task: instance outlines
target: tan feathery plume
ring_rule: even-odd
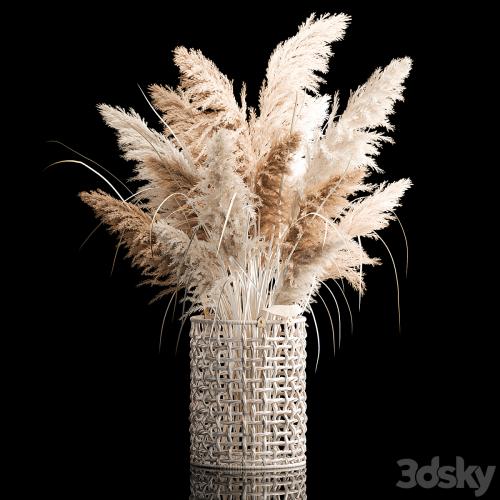
[[[291,198],[286,185],[286,179],[289,174],[289,165],[292,157],[298,149],[300,142],[300,134],[293,133],[277,140],[272,146],[266,157],[259,162],[256,169],[255,192],[260,200],[259,213],[261,234],[270,239],[279,235],[280,224],[286,223],[291,224]]]
[[[317,292],[322,281],[330,279],[346,279],[354,289],[364,292],[363,276],[360,270],[360,266],[374,265],[378,264],[378,260],[369,257],[359,244],[337,229],[330,228],[321,251],[311,253],[308,257],[296,262],[292,265],[285,281],[280,290],[277,300],[284,304],[298,304],[305,308],[312,297]]]
[[[303,198],[299,203],[299,213],[296,220],[288,232],[286,239],[288,248],[295,248],[292,261],[299,267],[305,263],[322,250],[325,244],[325,233],[328,233],[328,225],[324,219],[337,219],[350,204],[347,198],[350,194],[366,188],[363,182],[366,173],[359,169],[338,178],[333,178],[331,183],[319,188],[318,191]]]
[[[167,276],[170,272],[167,262],[157,257],[161,252],[161,246],[158,241],[150,239],[151,218],[142,210],[135,205],[119,200],[100,190],[80,193],[80,198],[93,209],[95,213],[108,228],[110,232],[118,235],[127,249],[127,254],[132,260],[132,265],[139,267],[147,276]]]
[[[110,232],[117,235],[127,250],[127,256],[131,258],[133,266],[138,267],[146,278],[144,283],[161,287],[161,291],[157,294],[156,299],[168,294],[178,289],[179,285],[178,277],[181,264],[185,259],[185,255],[189,246],[189,239],[184,232],[172,227],[164,221],[160,223],[153,223],[152,218],[136,205],[119,200],[100,190],[89,192],[80,192],[80,198],[93,209],[96,214],[108,228]]]
[[[203,140],[208,118],[207,114],[195,108],[181,89],[175,90],[171,88],[155,84],[149,87],[150,93],[154,107],[163,114],[164,122],[169,126],[164,129],[165,135],[170,136],[172,130],[180,142],[182,147],[186,147],[196,164],[204,148]]]
[[[235,99],[232,82],[218,70],[214,63],[204,56],[200,51],[179,47],[174,50],[174,61],[180,70],[181,76],[179,90],[174,90],[156,85],[150,88],[154,104],[164,115],[165,121],[191,153],[198,164],[206,161],[205,152],[206,143],[216,131],[222,128],[239,132],[236,142],[238,149],[237,159],[238,170],[246,174],[254,163],[246,116],[245,90],[244,86],[241,95],[242,103],[241,108]]]
[[[174,52],[174,62],[179,68],[181,74],[180,87],[183,91],[185,96],[194,108],[204,111],[213,111],[221,123],[231,125],[238,125],[245,121],[246,117],[237,102],[234,95],[233,86],[230,80],[218,70],[214,63],[204,56],[200,51],[178,46]]]

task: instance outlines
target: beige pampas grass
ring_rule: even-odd
[[[292,220],[292,210],[290,205],[294,199],[289,194],[289,189],[287,185],[287,179],[290,175],[290,162],[300,145],[300,135],[296,133],[291,133],[277,139],[272,145],[268,153],[257,165],[255,176],[255,191],[260,201],[260,230],[262,235],[268,239],[279,237],[281,224],[290,224]]]
[[[81,199],[94,209],[96,214],[111,231],[119,236],[121,242],[127,249],[127,254],[132,260],[132,264],[138,267],[147,278],[148,282],[159,283],[170,291],[175,289],[175,283],[172,276],[175,272],[172,262],[172,258],[166,259],[160,257],[165,253],[163,248],[164,244],[155,237],[150,238],[151,217],[136,205],[119,200],[99,190],[97,191],[80,193]],[[169,238],[168,243],[170,247],[174,247],[172,238]],[[183,239],[184,233],[178,232],[177,237]]]
[[[328,67],[332,43],[342,39],[350,18],[343,14],[308,18],[295,36],[280,44],[271,55],[259,96],[259,110],[247,108],[245,85],[237,98],[231,81],[199,51],[178,46],[173,58],[180,71],[180,83],[177,89],[154,84],[150,88],[152,103],[162,117],[163,133],[150,128],[136,112],[101,104],[100,111],[107,124],[115,130],[125,158],[135,163],[134,179],[143,183],[131,202],[118,200],[102,192],[81,193],[81,197],[126,247],[133,264],[141,269],[149,283],[162,286],[158,297],[174,292],[188,305],[183,316],[202,310],[213,317],[245,321],[256,319],[263,310],[286,304],[297,304],[297,311],[308,309],[324,280],[345,280],[361,293],[364,289],[363,274],[367,266],[379,262],[366,254],[360,238],[375,238],[395,217],[394,210],[411,184],[406,178],[393,183],[366,184],[368,176],[382,171],[375,161],[382,143],[392,141],[387,134],[393,129],[389,121],[396,102],[402,100],[403,83],[411,68],[410,58],[395,59],[383,69],[377,69],[367,81],[351,94],[341,115],[339,94],[322,95],[318,92]]]

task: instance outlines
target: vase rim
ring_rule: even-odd
[[[280,324],[292,323],[296,324],[305,322],[306,320],[305,316],[301,315],[294,318],[289,319],[285,318],[279,319],[266,319],[265,324]],[[256,320],[245,321],[225,319],[217,319],[215,322],[218,324],[223,324],[238,325],[247,326],[245,325],[254,326],[258,326],[259,322]],[[214,322],[213,318],[206,318],[201,315],[191,316],[190,321],[194,323],[210,324]]]

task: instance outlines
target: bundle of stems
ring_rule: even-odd
[[[361,294],[364,290],[364,270],[380,261],[366,254],[361,238],[380,238],[379,231],[396,218],[394,210],[411,184],[407,178],[391,183],[366,183],[370,174],[383,172],[375,162],[381,145],[392,140],[386,133],[392,130],[389,119],[396,101],[402,100],[403,83],[411,68],[410,58],[393,59],[385,68],[376,69],[368,81],[351,93],[341,113],[338,93],[332,96],[318,93],[331,56],[331,44],[341,39],[349,22],[349,15],[310,16],[293,37],[278,45],[271,56],[260,92],[258,110],[247,106],[245,85],[236,99],[232,82],[198,51],[179,47],[174,50],[174,60],[181,73],[178,88],[155,85],[150,86],[151,106],[164,127],[161,133],[153,129],[135,112],[100,104],[99,109],[106,123],[115,130],[125,158],[136,164],[132,179],[141,183],[140,189],[127,199],[114,188],[118,198],[99,190],[79,194],[126,248],[133,264],[141,269],[146,283],[160,287],[157,297],[183,302],[182,317],[201,311],[213,318],[254,321],[263,309],[294,304],[299,312],[308,309],[326,280],[345,280]]]

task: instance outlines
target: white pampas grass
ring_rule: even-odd
[[[196,215],[198,228],[203,229],[203,236],[212,241],[217,241],[216,254],[221,250],[229,257],[240,258],[240,253],[248,235],[249,224],[253,223],[255,212],[253,204],[253,195],[236,170],[235,152],[235,136],[226,130],[220,130],[210,139],[207,149],[207,163],[202,169],[200,182],[195,186],[196,195],[188,202]]]
[[[406,57],[401,59],[394,59],[385,69],[377,68],[367,82],[356,90],[349,99],[346,108],[339,121],[342,126],[352,130],[365,128],[382,127],[388,130],[394,129],[388,120],[388,116],[393,113],[393,107],[395,102],[403,99],[402,94],[404,88],[402,84],[409,74],[412,64],[410,58]]]
[[[411,60],[406,57],[401,59],[395,59],[384,69],[377,69],[365,84],[359,87],[350,97],[343,113],[337,119],[338,107],[338,100],[334,103],[325,134],[316,144],[316,148],[312,153],[313,159],[310,164],[306,177],[307,189],[312,191],[331,177],[347,170],[352,170],[360,167],[372,169],[381,172],[374,158],[378,154],[381,143],[393,141],[377,127],[391,131],[392,127],[388,119],[393,112],[395,102],[402,100],[403,84],[411,68]]]
[[[411,181],[407,179],[402,179],[387,185],[383,183],[369,196],[357,201],[353,202],[341,218],[338,225],[340,230],[351,238],[359,236],[369,237],[373,237],[377,231],[387,226],[390,221],[394,219],[393,211],[395,207],[399,206],[399,202],[404,193],[411,185]]]
[[[288,40],[278,45],[270,58],[266,73],[266,80],[262,87],[259,100],[260,118],[259,124],[264,127],[268,126],[277,128],[290,125],[294,111],[294,106],[304,97],[298,94],[308,92],[314,95],[318,93],[319,85],[323,80],[319,73],[326,73],[331,52],[330,43],[342,39],[349,19],[344,13],[335,16],[325,15],[317,19],[312,15],[300,26],[297,34]]]
[[[125,246],[134,264],[142,269],[148,283],[162,286],[158,298],[174,292],[183,303],[184,318],[198,310],[212,317],[245,321],[255,320],[263,311],[270,315],[308,310],[324,280],[345,280],[361,293],[364,289],[363,274],[367,266],[379,263],[365,253],[360,238],[373,238],[395,218],[394,211],[411,182],[407,179],[377,185],[365,183],[370,173],[381,171],[374,160],[382,143],[392,141],[386,134],[393,129],[389,121],[395,103],[402,99],[403,83],[411,67],[410,58],[396,59],[383,69],[376,69],[367,82],[352,93],[341,115],[339,94],[319,95],[319,86],[328,68],[332,42],[342,39],[350,17],[341,14],[309,17],[295,36],[278,45],[271,56],[259,97],[259,110],[247,109],[244,86],[239,100],[235,97],[232,82],[198,51],[178,46],[173,55],[181,75],[179,88],[151,85],[152,104],[163,116],[164,133],[151,129],[137,113],[101,104],[100,111],[107,124],[117,131],[119,144],[126,159],[135,162],[135,179],[144,183],[130,202],[116,199],[100,191],[80,194]]]

